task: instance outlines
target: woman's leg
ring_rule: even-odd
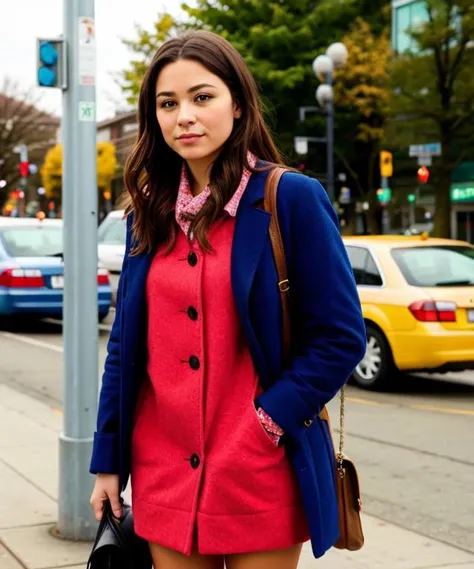
[[[195,552],[188,556],[168,548],[159,545],[155,543],[150,543],[149,545],[153,562],[153,566],[158,569],[223,569],[224,565],[224,561],[223,556],[217,556],[201,555]]]
[[[263,552],[229,555],[225,557],[226,569],[297,569],[298,564],[303,544],[299,544],[287,549]]]

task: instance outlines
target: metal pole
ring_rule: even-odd
[[[98,386],[98,325],[97,282],[97,202],[95,92],[95,51],[94,0],[63,0],[64,18],[64,35],[68,52],[68,87],[63,93],[62,139],[63,143],[63,200],[65,287],[64,292],[64,356],[63,389],[64,410],[63,429],[59,438],[60,456],[58,520],[58,532],[65,538],[77,540],[92,540],[96,530],[96,524],[89,505],[90,494],[93,486],[93,478],[88,472],[97,412]]]
[[[382,219],[382,233],[385,234],[389,233],[390,229],[390,218],[388,210],[388,205],[383,206]],[[389,188],[388,177],[382,176],[381,179],[381,189],[385,189]]]
[[[328,196],[332,203],[335,201],[334,172],[334,104],[332,98],[327,105],[327,172],[327,179],[326,183]],[[332,89],[333,83],[332,71],[327,74],[327,83]]]
[[[19,184],[22,192],[23,192],[23,197],[18,197],[17,202],[18,217],[21,217],[25,215],[25,206],[28,200],[28,177],[21,175]],[[19,153],[19,158],[20,164],[23,163],[28,162],[28,149],[26,145],[22,143],[14,148],[14,152]]]

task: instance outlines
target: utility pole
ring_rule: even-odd
[[[334,106],[333,97],[330,97],[327,103],[327,119],[326,123],[327,133],[326,137],[327,139],[327,179],[326,183],[328,196],[332,204],[336,198],[335,193],[334,170]],[[327,72],[326,77],[327,85],[333,90],[333,71],[331,70]]]
[[[97,287],[97,218],[96,127],[95,48],[94,0],[63,0],[64,20],[64,42],[67,54],[67,87],[63,89],[63,112],[61,132],[63,147],[63,181],[64,259],[65,282],[63,327],[64,333],[64,359],[63,386],[64,412],[63,429],[60,435],[60,464],[58,518],[57,532],[63,537],[76,540],[92,540],[96,531],[96,523],[89,504],[89,500],[93,485],[93,478],[88,471],[96,422],[98,393],[98,318]]]

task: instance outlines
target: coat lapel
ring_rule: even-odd
[[[235,305],[251,351],[260,373],[264,372],[264,359],[250,320],[249,301],[250,294],[255,276],[267,239],[271,215],[259,207],[258,203],[262,201],[264,196],[264,187],[266,176],[259,173],[253,173],[238,209],[232,250],[231,265],[231,279]]]

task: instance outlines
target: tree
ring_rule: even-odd
[[[394,123],[395,129],[407,139],[410,133],[412,143],[433,142],[429,139],[434,134],[441,143],[442,153],[435,166],[436,182],[435,235],[447,237],[451,236],[450,201],[451,174],[454,168],[465,159],[474,139],[474,77],[472,73],[474,56],[471,43],[474,39],[474,5],[471,0],[426,0],[426,22],[408,31],[415,48],[397,56],[391,66],[393,88],[392,111],[398,117],[410,120],[399,120]],[[415,139],[413,133],[413,124],[421,126],[425,134]]]
[[[335,102],[341,122],[344,126],[344,133],[339,136],[345,150],[345,156],[340,149],[338,153],[357,186],[360,194],[369,193],[369,201],[373,215],[377,209],[376,189],[380,180],[374,178],[378,168],[378,160],[382,142],[385,136],[385,127],[389,112],[390,99],[388,66],[391,52],[387,27],[379,36],[375,36],[368,22],[358,17],[342,40],[348,49],[349,55],[347,66],[335,72]],[[381,232],[374,214],[371,218],[372,233]]]
[[[364,0],[360,7],[360,0],[342,0],[335,5],[334,0],[288,0],[284,3],[271,2],[267,0],[198,0],[195,6],[182,5],[189,18],[186,23],[178,22],[166,14],[161,14],[151,33],[137,27],[138,40],[125,42],[135,56],[128,69],[122,73],[122,87],[127,94],[129,103],[135,104],[144,72],[154,53],[167,38],[189,29],[207,29],[220,34],[231,42],[245,58],[257,81],[264,97],[268,120],[281,146],[286,154],[293,156],[293,140],[299,121],[298,105],[314,104],[314,94],[317,84],[312,69],[312,62],[315,56],[323,51],[332,42],[340,39],[361,9],[366,10],[368,21],[388,23],[390,12],[385,9],[391,4],[386,0]]]
[[[62,146],[58,144],[48,151],[41,171],[41,175],[47,198],[61,201],[62,185]],[[109,142],[97,142],[97,188],[102,191],[106,190],[110,191],[110,186],[118,167],[115,150],[115,146]]]
[[[315,105],[314,94],[317,84],[312,68],[312,63],[316,55],[325,51],[331,42],[340,41],[358,14],[365,14],[369,23],[380,21],[388,23],[390,14],[387,10],[388,0],[380,0],[369,3],[358,0],[343,0],[337,3],[332,0],[292,0],[281,3],[257,0],[197,0],[196,7],[182,6],[190,18],[190,25],[200,28],[204,27],[224,36],[243,54],[262,91],[268,112],[268,117],[281,147],[287,155],[294,157],[293,138],[299,128],[314,131],[322,126],[317,117],[309,120],[306,125],[298,125],[298,106]]]
[[[130,61],[129,68],[119,73],[118,78],[118,82],[124,92],[127,96],[127,102],[131,105],[135,105],[138,99],[141,83],[146,70],[159,46],[170,37],[184,30],[184,25],[179,23],[171,15],[164,13],[158,14],[158,19],[153,25],[153,30],[149,32],[136,24],[135,29],[137,39],[133,40],[123,40],[124,43],[136,57]]]
[[[5,202],[9,193],[16,188],[20,177],[19,172],[20,155],[14,150],[18,145],[25,144],[28,150],[28,158],[30,163],[35,164],[41,163],[48,148],[56,142],[60,122],[58,118],[37,108],[39,99],[34,97],[33,90],[23,92],[13,80],[5,78],[0,89],[0,179],[6,182],[0,189],[0,206]],[[34,192],[36,198],[36,187],[31,187]]]

